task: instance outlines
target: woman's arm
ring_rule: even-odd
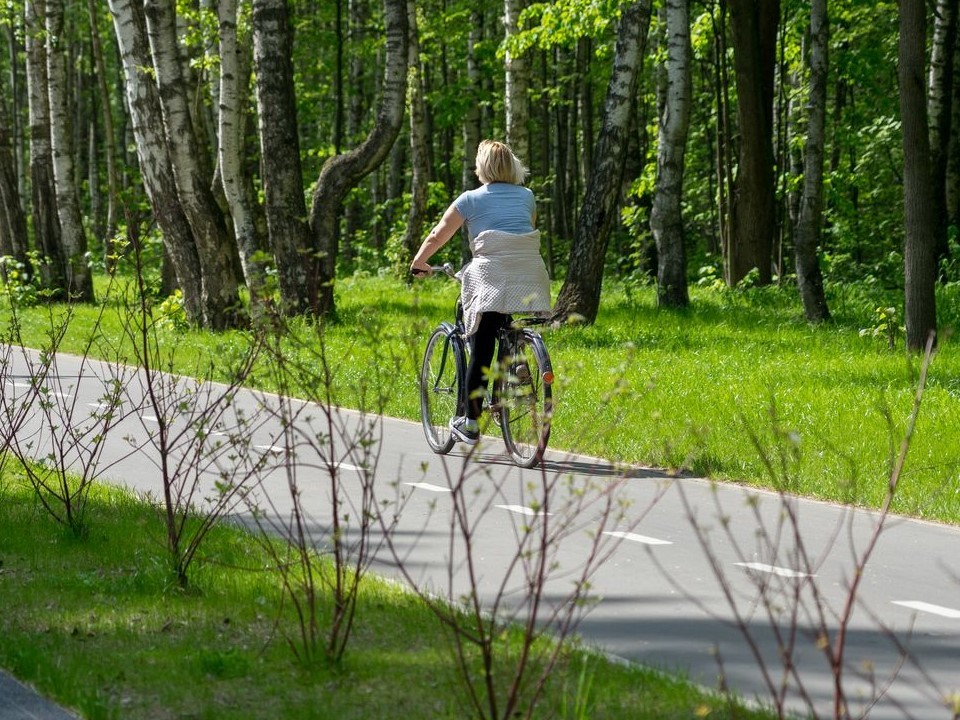
[[[420,247],[411,264],[411,272],[430,272],[429,259],[441,248],[445,245],[464,222],[463,218],[453,205],[450,205],[440,220],[427,236]]]

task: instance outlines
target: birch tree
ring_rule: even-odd
[[[110,100],[110,90],[108,86],[108,77],[100,33],[100,4],[93,0],[88,0],[87,9],[90,25],[90,36],[92,57],[96,71],[97,90],[100,96],[100,104],[105,140],[103,145],[107,179],[107,204],[106,221],[103,227],[103,240],[109,245],[116,234],[118,223],[118,213],[117,208],[120,195],[120,181],[117,163],[116,143],[114,142],[115,130]]]
[[[690,19],[689,14],[689,0],[667,0],[661,13],[665,16],[667,54],[665,65],[661,72],[659,137],[656,187],[651,215],[651,225],[656,243],[658,259],[657,278],[657,296],[659,305],[676,308],[688,306],[689,300],[686,278],[687,265],[682,214],[681,210],[685,164],[685,154],[690,121],[692,99]]]
[[[202,325],[205,321],[202,272],[193,234],[177,195],[172,166],[163,131],[163,122],[158,89],[153,76],[142,3],[137,0],[109,0],[124,73],[124,85],[142,180],[155,218],[163,234],[164,244],[183,295],[184,307],[190,321]]]
[[[934,29],[928,78],[928,101],[931,159],[933,178],[933,194],[937,223],[936,251],[938,259],[948,256],[947,172],[951,132],[954,77],[954,57],[956,53],[958,12],[957,0],[937,0]]]
[[[573,242],[566,278],[555,303],[554,313],[557,318],[578,317],[592,323],[596,318],[599,307],[605,257],[611,228],[617,217],[616,213],[621,193],[624,166],[633,116],[638,79],[651,17],[651,0],[635,0],[623,6],[618,32],[613,69],[607,92],[600,132],[594,157],[594,171],[588,183]]]
[[[200,165],[202,150],[195,131],[180,61],[174,0],[145,0],[144,8],[153,69],[158,85],[165,137],[172,164],[177,193],[195,240],[202,273],[202,297],[205,327],[217,330],[236,327],[240,322],[239,280],[235,272],[236,244],[228,233],[225,221],[211,190],[210,178],[203,173]]]
[[[822,231],[823,183],[827,98],[829,35],[827,0],[812,0],[810,13],[809,92],[807,131],[803,161],[803,188],[796,225],[794,249],[798,288],[808,322],[819,323],[828,320],[830,315],[825,296],[823,278],[819,262],[819,248]]]
[[[47,86],[49,101],[51,146],[62,252],[64,289],[69,299],[85,302],[93,300],[93,283],[87,255],[87,242],[82,220],[78,193],[74,180],[75,167],[73,133],[70,108],[69,89],[67,85],[67,39],[64,33],[64,0],[46,0],[46,32]]]
[[[423,80],[416,6],[414,0],[408,0],[409,43],[408,48],[408,92],[411,175],[411,197],[404,239],[404,246],[409,257],[413,257],[422,240],[421,235],[425,220],[430,170],[428,160],[428,148]]]
[[[524,0],[504,0],[504,16],[505,38],[504,42],[505,82],[506,89],[504,97],[506,136],[507,142],[515,153],[527,164],[531,163],[529,134],[529,97],[530,75],[529,62],[525,53],[515,48],[513,40],[519,32],[519,18],[525,6]]]
[[[45,259],[41,269],[44,286],[51,288],[63,288],[65,282],[63,271],[64,265],[60,241],[60,223],[58,218],[52,154],[45,33],[46,0],[34,0],[25,4],[25,45],[27,64],[28,109],[30,133],[29,155],[31,172],[31,210],[36,246]]]
[[[221,0],[218,4],[220,71],[214,91],[219,93],[218,136],[218,155],[219,173],[230,214],[252,307],[257,304],[263,292],[266,275],[262,257],[263,243],[256,222],[256,210],[253,196],[247,192],[246,174],[243,170],[244,157],[243,146],[246,117],[244,110],[250,76],[248,63],[243,62],[244,51],[238,41],[238,0]]]

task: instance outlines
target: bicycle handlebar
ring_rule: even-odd
[[[433,272],[441,272],[453,279],[458,280],[456,273],[453,267],[449,262],[442,265],[430,266],[430,270]],[[418,276],[427,274],[426,271],[416,269],[411,271],[413,275]]]

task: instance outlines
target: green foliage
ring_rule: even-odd
[[[875,321],[872,327],[861,329],[860,332],[861,336],[870,336],[884,339],[891,350],[895,348],[898,337],[902,335],[904,329],[898,321],[898,312],[896,307],[878,307],[875,311]]]
[[[178,332],[185,332],[190,326],[184,306],[182,292],[177,289],[152,310],[157,327],[170,328]]]
[[[41,270],[46,261],[38,251],[30,251],[26,264],[11,256],[0,256],[0,293],[8,298],[19,307],[27,307],[32,306],[44,299],[47,294],[43,287]]]
[[[608,37],[611,30],[615,31],[621,4],[615,0],[568,0],[564,2],[544,2],[532,4],[522,12],[519,23],[520,29],[509,50],[516,53],[523,52],[533,47],[544,49],[560,46],[572,47],[583,37],[598,39]]]

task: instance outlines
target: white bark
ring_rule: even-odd
[[[218,144],[218,158],[221,182],[232,219],[245,278],[253,301],[257,298],[264,283],[264,269],[257,256],[261,249],[261,239],[256,226],[254,209],[250,207],[243,172],[243,140],[246,118],[243,110],[246,94],[240,90],[246,88],[247,73],[242,70],[237,33],[237,20],[238,0],[220,0],[218,9],[220,50],[220,74],[214,88],[219,91]]]
[[[190,321],[203,323],[202,278],[198,254],[191,230],[179,202],[164,133],[157,86],[149,70],[150,60],[142,8],[137,0],[109,0],[116,35],[124,71],[126,99],[135,141],[141,176],[155,216],[164,236],[164,243],[172,263]]]
[[[689,128],[692,99],[691,60],[691,46],[689,16],[689,0],[667,0],[665,5],[667,54],[664,81],[661,85],[661,113],[659,126],[658,169],[651,221],[658,252],[658,299],[663,304],[674,307],[686,306],[689,302],[686,283],[686,259],[681,209],[686,147]]]
[[[404,241],[408,256],[412,257],[421,243],[421,233],[425,221],[429,176],[424,99],[424,93],[415,0],[407,0],[409,32],[408,51],[409,55],[408,96],[411,163],[411,201]]]
[[[530,164],[529,123],[529,102],[530,70],[528,61],[524,53],[516,53],[509,50],[510,40],[519,33],[518,23],[520,15],[525,5],[524,0],[505,0],[504,24],[505,28],[505,43],[508,49],[505,55],[505,74],[506,88],[504,102],[507,143],[524,163]]]
[[[68,100],[66,48],[64,44],[64,11],[63,0],[46,0],[46,44],[51,141],[58,216],[61,230],[60,236],[63,253],[65,289],[70,298],[85,301],[93,300],[92,276],[86,255],[87,243],[83,226],[78,193],[74,180],[75,167],[73,141]]]
[[[29,146],[33,227],[37,245],[49,262],[43,265],[43,283],[49,287],[61,287],[63,283],[59,220],[57,216],[55,187],[53,173],[49,120],[49,98],[47,92],[47,68],[45,44],[43,40],[46,6],[44,0],[36,0],[25,4],[25,45],[27,60],[27,80],[30,142]]]
[[[238,279],[234,271],[235,246],[227,232],[224,219],[210,189],[210,179],[202,174],[201,151],[193,125],[179,55],[174,0],[145,0],[144,5],[148,38],[159,91],[165,136],[179,199],[196,241],[202,274],[205,323],[213,329],[222,329],[236,325],[239,319]]]

